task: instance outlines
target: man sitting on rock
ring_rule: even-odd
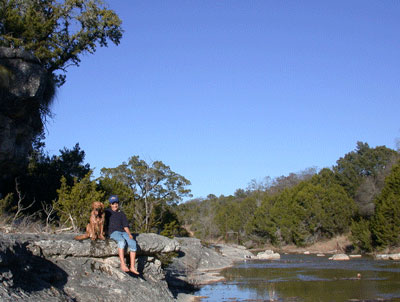
[[[139,274],[135,267],[136,252],[137,248],[136,242],[133,237],[129,229],[129,224],[125,213],[119,210],[119,198],[115,195],[111,195],[109,200],[111,207],[105,210],[106,230],[111,239],[115,240],[118,245],[118,253],[121,265],[121,270],[125,272],[131,272],[135,274]],[[128,244],[128,248],[130,255],[130,270],[127,266],[125,262],[124,251],[126,244]]]

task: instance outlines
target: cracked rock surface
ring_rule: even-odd
[[[161,264],[155,255],[179,250],[179,245],[177,241],[154,234],[141,234],[136,238],[139,248],[136,266],[142,274],[138,277],[122,272],[119,268],[119,262],[116,243],[110,240],[93,242],[90,240],[76,241],[72,238],[77,234],[48,235],[44,234],[0,234],[0,301],[102,301],[138,301],[149,302],[158,301],[163,302],[176,301],[168,287]]]

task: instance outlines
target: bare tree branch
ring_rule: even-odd
[[[31,204],[25,207],[23,207],[22,203],[23,199],[24,201],[25,195],[22,195],[19,186],[18,178],[15,178],[16,190],[16,191],[18,195],[17,210],[12,220],[11,224],[14,225],[16,220],[22,216],[22,212],[32,207],[36,200],[34,199]]]

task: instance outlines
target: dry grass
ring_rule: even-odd
[[[327,253],[325,254],[334,253],[344,253],[348,247],[352,245],[351,241],[349,239],[347,235],[341,235],[328,240],[323,240],[316,243],[312,245],[304,247],[299,247],[293,244],[291,245],[285,245],[278,248],[278,247],[271,245],[266,245],[262,247],[254,249],[251,249],[251,251],[256,253],[262,251],[269,250],[273,250],[282,253],[300,253],[309,252],[313,254],[322,253]]]
[[[348,237],[349,236],[341,235],[328,240],[320,241],[310,246],[300,248],[295,246],[286,246],[282,248],[282,251],[287,252],[293,252],[302,253],[307,251],[311,253],[344,253],[348,247],[352,245],[352,244]]]
[[[13,216],[5,215],[0,215],[0,232],[7,233],[56,233],[61,229],[53,225],[47,227],[46,224],[39,220],[32,217],[23,217],[14,221],[13,220]]]

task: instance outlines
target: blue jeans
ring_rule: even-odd
[[[128,234],[126,232],[114,231],[110,236],[110,238],[116,241],[118,245],[118,248],[123,249],[125,248],[126,244],[128,244],[128,247],[129,251],[134,252],[136,252],[137,248],[136,241],[132,239],[130,239]]]

